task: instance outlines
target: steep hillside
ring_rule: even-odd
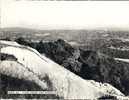
[[[0,72],[1,74],[16,78],[25,80],[33,82],[38,85],[41,89],[45,90],[49,90],[54,91],[57,96],[62,97],[66,99],[93,99],[112,96],[118,98],[122,98],[124,95],[118,90],[112,86],[108,84],[104,84],[93,81],[87,80],[85,80],[81,78],[69,71],[57,64],[52,61],[44,56],[45,55],[40,55],[37,51],[31,48],[24,46],[18,45],[12,42],[7,41],[0,41],[1,48],[0,49],[0,53],[14,56],[17,59],[13,60],[14,61],[8,59],[0,60]],[[46,74],[50,82],[48,82],[45,80]]]
[[[66,42],[60,39],[54,42],[44,42],[34,43],[28,42],[21,38],[19,39],[16,40],[16,41],[21,44],[27,45],[36,49],[42,54],[44,54],[51,59],[71,71],[83,78],[85,79],[94,80],[100,82],[106,82],[111,84],[118,89],[122,91],[125,95],[129,95],[129,63],[124,62],[119,60],[117,60],[111,57],[96,51],[87,50],[89,51],[87,51],[82,49],[78,49],[74,48]]]

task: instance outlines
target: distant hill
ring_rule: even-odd
[[[101,30],[85,30],[87,29],[74,30],[70,29],[72,30],[62,29],[58,30],[54,29],[48,30],[41,30],[25,28],[15,27],[10,28],[12,27],[8,28],[4,28],[0,29],[0,31],[4,32],[4,35],[2,36],[6,37],[4,36],[5,34],[8,38],[10,35],[10,38],[18,37],[23,36],[24,38],[31,39],[36,41],[37,40],[56,40],[60,38],[64,40],[66,40],[70,42],[71,41],[75,41],[79,43],[79,44],[83,44],[85,45],[89,43],[87,42],[95,39],[103,39],[116,38],[121,37],[128,38],[129,36],[129,31],[127,30],[113,30],[109,29],[108,31],[108,29],[104,30],[105,29]],[[46,37],[46,36],[42,35],[47,33],[51,34],[50,35]]]

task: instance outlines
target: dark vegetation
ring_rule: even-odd
[[[110,84],[111,84],[122,92],[126,95],[129,95],[129,64],[127,63],[114,60],[112,57],[108,56],[97,51],[87,50],[80,49],[76,49],[74,48],[63,40],[60,39],[56,41],[52,42],[43,42],[41,41],[37,43],[27,41],[22,38],[20,38],[16,40],[19,44],[26,45],[34,48],[42,54],[42,53],[44,54],[51,59],[61,65],[62,65],[69,70],[73,72],[81,77],[85,79],[94,80],[100,82],[106,82]]]
[[[104,96],[103,96],[97,99],[100,100],[119,100],[114,96],[106,95]]]
[[[1,61],[6,60],[10,60],[17,61],[17,58],[15,56],[3,53],[0,53],[0,59]]]

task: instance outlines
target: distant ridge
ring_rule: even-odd
[[[71,30],[72,31],[76,30],[77,31],[81,30],[84,31],[128,31],[129,33],[129,29],[113,28],[105,28],[107,27],[103,28],[89,29],[85,28],[79,29],[75,29],[69,28],[71,29],[67,28],[64,28],[60,29],[56,28],[58,29],[51,29],[53,28],[47,29],[40,29],[34,28],[20,27],[3,27],[5,28],[0,28],[0,30],[12,31],[17,30],[17,31],[20,30],[33,31],[46,31],[44,30],[48,31],[55,30],[55,31],[59,31],[63,30],[70,31]]]

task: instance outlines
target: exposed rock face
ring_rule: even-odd
[[[40,53],[44,53],[47,57],[51,58],[51,59],[59,64],[64,66],[64,67],[80,76],[85,79],[90,79],[101,82],[106,82],[111,84],[123,92],[124,94],[129,95],[129,64],[127,63],[122,62],[114,60],[113,58],[106,55],[100,53],[96,51],[87,51],[73,48],[73,47],[64,41],[62,40],[58,40],[54,42],[49,42],[45,43],[41,42],[37,43],[31,43],[24,41],[16,41],[19,43],[28,45],[34,48],[40,52]]]

